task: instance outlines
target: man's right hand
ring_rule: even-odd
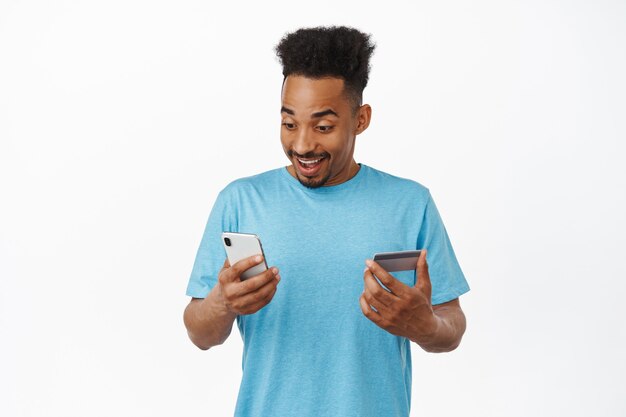
[[[240,278],[241,274],[248,269],[262,262],[263,258],[259,255],[246,258],[230,266],[228,260],[226,260],[218,276],[220,288],[221,301],[226,309],[235,314],[240,315],[253,314],[268,304],[272,299],[276,291],[280,276],[276,267],[272,267],[260,274],[242,281]]]
[[[204,350],[223,343],[228,338],[237,315],[251,314],[257,312],[271,301],[276,291],[277,285],[280,278],[277,268],[273,267],[260,274],[241,282],[240,276],[247,269],[262,262],[261,256],[257,260],[255,256],[241,260],[231,267],[226,259],[218,275],[218,282],[204,299],[198,298],[193,298],[185,309],[184,320],[190,338],[195,345]]]

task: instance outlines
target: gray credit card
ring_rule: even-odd
[[[373,260],[376,262],[388,272],[392,272],[410,270],[416,270],[417,261],[421,252],[420,250],[406,250],[408,251],[383,252],[374,254]]]

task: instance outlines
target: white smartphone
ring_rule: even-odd
[[[257,235],[253,234],[230,232],[222,232],[222,239],[229,262],[231,266],[237,262],[245,258],[256,255],[263,255],[263,262],[250,268],[242,273],[240,279],[244,280],[264,272],[268,269],[261,243]]]
[[[417,261],[422,250],[406,250],[408,251],[384,252],[374,254],[373,260],[376,262],[388,272],[393,272],[409,270],[416,270]]]

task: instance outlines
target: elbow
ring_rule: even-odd
[[[421,345],[421,348],[425,351],[429,353],[445,353],[450,352],[458,348],[460,344],[460,339],[459,341],[451,344],[445,345],[440,345],[436,346],[432,345],[430,346],[426,345],[426,346]]]
[[[199,349],[204,351],[208,350],[213,347],[220,345],[224,343],[225,339],[216,339],[209,337],[206,335],[200,335],[194,334],[188,327],[187,334],[192,343]]]
[[[453,351],[457,349],[460,345],[464,334],[466,329],[465,320],[463,320],[462,325],[457,328],[456,332],[448,337],[443,339],[441,339],[437,342],[433,341],[429,343],[420,344],[420,347],[427,352],[432,353],[445,353]]]
[[[218,335],[213,332],[202,331],[192,324],[185,321],[185,325],[187,330],[187,334],[190,340],[195,346],[201,350],[205,351],[211,348],[216,346],[221,345],[225,342],[230,332],[223,337],[219,337]]]
[[[199,349],[203,351],[206,351],[213,347],[218,345],[222,343],[212,344],[208,343],[204,341],[198,340],[200,339],[194,338],[188,331],[188,335],[192,343]]]
[[[437,342],[434,341],[421,345],[422,349],[430,353],[444,353],[456,350],[460,345],[466,330],[467,324],[466,318],[462,310],[459,307],[452,310],[446,309],[442,312],[451,312],[454,314],[449,314],[446,329]]]
[[[461,339],[458,340],[453,342],[449,344],[442,346],[422,346],[422,349],[429,353],[444,353],[451,352],[457,348],[461,345]]]
[[[189,339],[195,346],[201,350],[205,351],[210,349],[210,348],[223,343],[223,341],[217,341],[211,339],[210,335],[202,332],[198,330],[198,325],[194,319],[194,316],[189,305],[185,310],[183,315],[183,319],[184,325],[187,331],[187,335]]]
[[[207,335],[202,336],[195,334],[190,330],[188,328],[187,333],[189,338],[194,345],[201,350],[206,351],[213,347],[221,345],[225,342],[226,338],[220,339],[211,338],[206,336]]]
[[[199,303],[192,301],[186,308],[183,315],[183,321],[189,338],[194,345],[201,350],[206,351],[213,347],[223,344],[231,333],[231,327],[222,329],[218,326],[216,326],[207,321],[198,317],[199,315],[196,307]]]

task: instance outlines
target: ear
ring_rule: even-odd
[[[357,123],[354,134],[358,135],[367,129],[370,123],[372,110],[370,105],[364,104],[358,109],[356,117]]]

